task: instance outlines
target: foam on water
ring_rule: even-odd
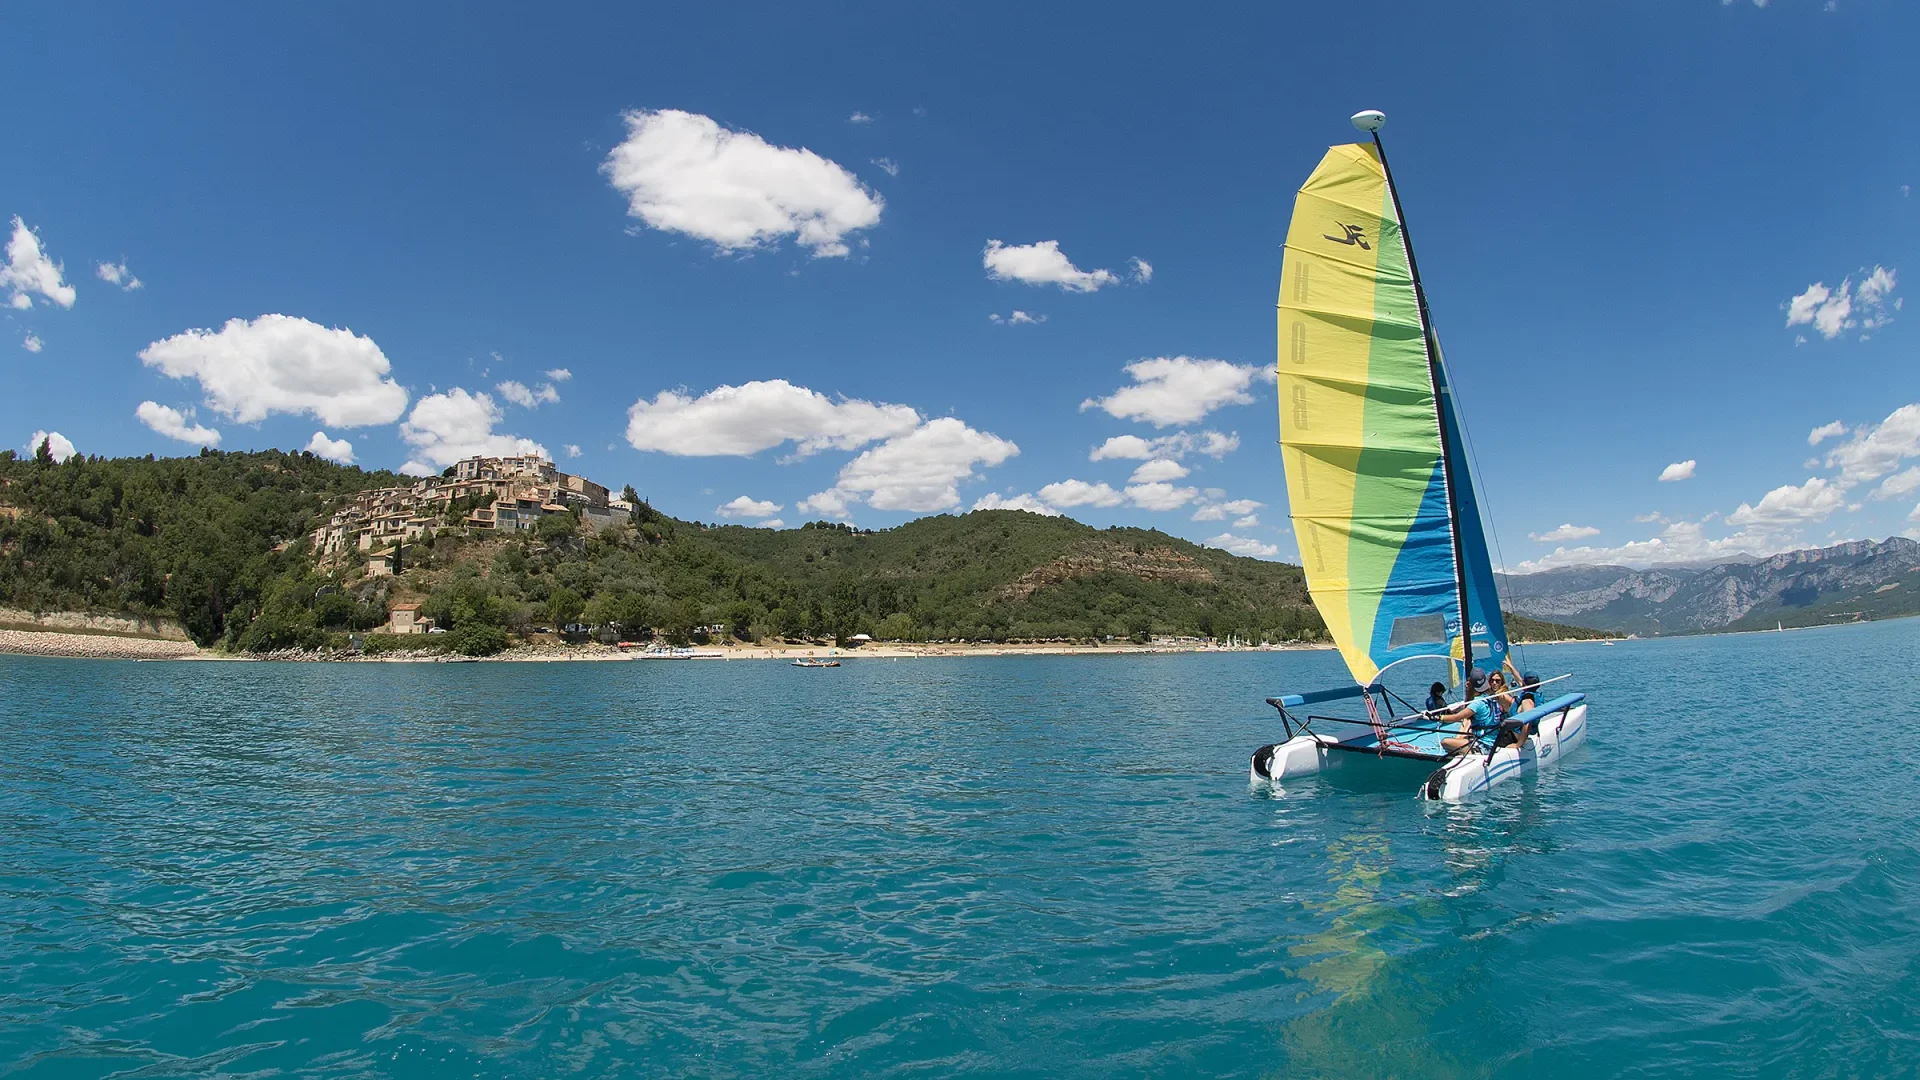
[[[1279,734],[1264,696],[1341,681],[1332,654],[855,661],[821,672],[768,663],[394,666],[152,664],[0,658],[0,1070],[24,1076],[736,1074],[767,1069],[795,1075],[1892,1075],[1920,1069],[1920,812],[1913,797],[1920,620],[1801,633],[1532,649],[1530,668],[1577,671],[1593,702],[1592,743],[1564,766],[1465,806],[1423,806],[1407,785],[1296,784],[1270,798],[1247,791],[1246,754]]]

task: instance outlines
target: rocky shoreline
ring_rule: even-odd
[[[203,653],[193,642],[97,633],[87,634],[34,630],[0,629],[0,652],[24,655],[120,659],[182,659],[199,658]]]

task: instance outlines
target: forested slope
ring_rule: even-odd
[[[245,650],[320,646],[383,623],[391,603],[418,600],[453,648],[487,653],[543,629],[582,623],[623,637],[697,640],[713,632],[745,640],[846,638],[862,632],[884,640],[1099,640],[1169,634],[1266,641],[1325,639],[1296,566],[1237,557],[1152,530],[1091,527],[1066,518],[1003,510],[926,517],[888,530],[861,531],[825,521],[785,530],[703,525],[664,517],[642,501],[632,522],[597,532],[562,514],[547,519],[535,531],[506,535],[449,528],[406,548],[399,576],[369,579],[358,560],[316,567],[306,537],[350,492],[406,482],[393,474],[343,467],[304,453],[205,453],[193,458],[41,461],[0,455],[0,606],[45,610],[122,612],[178,618],[197,641]],[[1569,636],[1567,628],[1519,623],[1514,637]]]

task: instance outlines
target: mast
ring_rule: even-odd
[[[1446,406],[1441,399],[1440,380],[1436,372],[1438,354],[1426,297],[1419,273],[1406,219],[1379,132],[1386,119],[1383,113],[1370,110],[1355,114],[1351,119],[1355,126],[1369,134],[1380,160],[1408,259],[1428,363],[1429,376],[1435,399],[1437,425],[1442,449],[1441,464],[1449,518],[1463,643],[1464,672],[1470,677],[1474,664],[1467,570],[1459,527],[1460,514],[1455,494],[1456,485],[1453,473],[1454,448],[1450,442],[1446,423],[1438,411]]]

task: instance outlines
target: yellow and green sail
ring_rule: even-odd
[[[1465,655],[1460,629],[1464,591],[1475,642],[1502,658],[1506,643],[1484,537],[1460,445],[1461,435],[1440,361],[1422,315],[1410,258],[1386,170],[1374,145],[1333,146],[1300,190],[1287,238],[1279,301],[1278,389],[1282,453],[1292,516],[1308,586],[1333,639],[1357,681],[1366,686],[1392,662],[1420,655]]]

